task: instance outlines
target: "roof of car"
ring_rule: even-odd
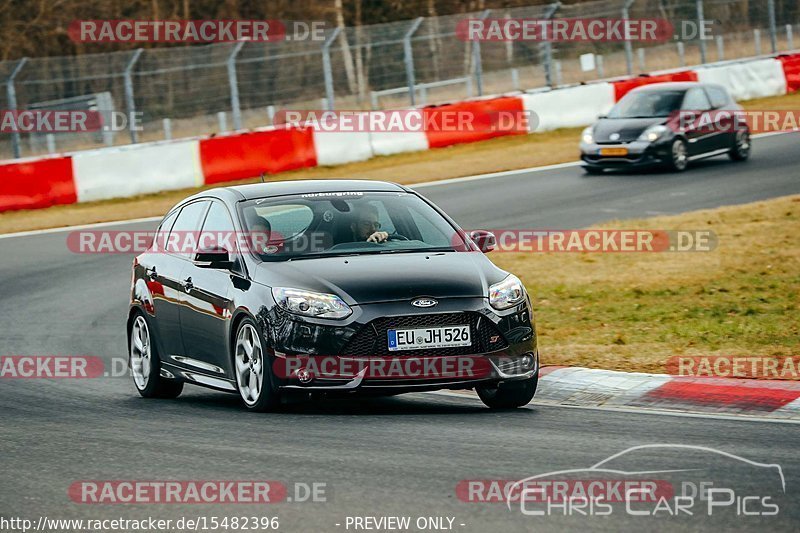
[[[241,195],[241,199],[252,199],[265,197],[298,194],[338,192],[356,192],[360,191],[381,192],[401,192],[407,190],[399,184],[389,182],[369,180],[350,180],[328,179],[326,180],[304,180],[278,181],[225,187],[225,189],[231,190]]]
[[[637,87],[631,90],[631,92],[636,91],[647,91],[670,90],[686,90],[693,87],[703,86],[706,87],[711,86],[711,84],[696,82],[659,82],[657,83],[649,84]]]
[[[325,180],[301,180],[279,181],[222,187],[215,188],[199,192],[181,201],[180,205],[199,198],[213,197],[233,202],[275,196],[316,193],[349,192],[402,192],[408,190],[401,185],[389,182],[369,180],[349,180],[327,179]]]

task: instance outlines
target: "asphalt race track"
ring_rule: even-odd
[[[206,516],[279,516],[282,531],[347,531],[347,516],[405,516],[453,517],[453,530],[466,532],[594,529],[614,531],[623,529],[694,530],[700,528],[798,530],[800,511],[797,506],[800,483],[800,426],[780,423],[626,413],[536,405],[510,412],[491,412],[472,396],[416,394],[376,400],[347,400],[291,405],[282,413],[259,415],[243,411],[236,397],[188,386],[177,401],[142,400],[126,376],[106,379],[64,380],[3,379],[0,383],[0,517],[51,518],[172,518]],[[425,187],[422,191],[467,228],[575,228],[610,219],[640,217],[743,203],[800,192],[798,134],[755,139],[751,161],[736,165],[723,158],[700,162],[681,176],[663,173],[585,176],[577,166]],[[500,503],[465,503],[456,496],[458,482],[473,479],[515,480],[557,470],[586,468],[631,446],[662,443],[704,446],[782,468],[788,500],[776,516],[742,516],[735,508],[721,509],[712,516],[639,517],[618,508],[612,516],[527,516]],[[5,355],[96,355],[122,362],[126,356],[125,330],[131,257],[126,255],[77,255],[66,249],[66,231],[0,239],[0,354]],[[279,480],[291,488],[294,483],[326,483],[326,502],[289,502],[270,505],[82,505],[71,502],[66,489],[77,480]],[[698,460],[711,476],[726,474],[731,484],[747,484],[748,496],[778,489],[773,470],[710,456]],[[677,464],[691,454],[656,451],[631,456],[624,469],[636,472],[686,468]],[[115,226],[111,229],[151,228],[154,223]]]

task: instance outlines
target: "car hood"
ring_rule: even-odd
[[[596,124],[593,131],[594,139],[596,143],[631,142],[636,140],[646,128],[652,125],[659,124],[664,124],[668,121],[668,117],[653,117],[649,118],[613,119],[608,118],[600,119]],[[614,133],[619,134],[619,138],[611,140],[610,136]]]
[[[481,252],[447,252],[425,253],[415,252],[380,255],[367,255],[309,259],[281,262],[266,262],[259,264],[255,274],[256,281],[272,287],[291,287],[338,295],[350,305],[405,300],[423,296],[438,298],[465,297],[487,297],[489,286],[505,278],[509,274],[494,265]]]

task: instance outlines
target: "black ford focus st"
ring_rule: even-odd
[[[293,396],[367,394],[379,395],[442,389],[475,389],[488,407],[507,408],[526,405],[536,393],[539,365],[537,342],[530,300],[520,280],[495,266],[484,254],[494,248],[494,236],[487,232],[466,233],[433,204],[409,188],[385,182],[330,180],[269,183],[220,188],[201,192],[179,203],[163,218],[150,248],[134,260],[130,311],[127,324],[131,373],[138,392],[145,397],[176,397],[186,382],[239,394],[246,408],[262,411],[272,409]]]

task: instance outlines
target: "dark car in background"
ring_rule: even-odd
[[[689,162],[698,159],[726,154],[734,161],[745,161],[750,155],[750,132],[741,114],[742,109],[722,86],[695,82],[672,82],[647,85],[631,90],[612,108],[608,115],[600,117],[595,124],[586,128],[581,135],[580,149],[583,168],[588,174],[598,174],[607,169],[643,167],[664,167],[676,172],[685,170]]]
[[[206,190],[179,203],[163,218],[150,249],[134,259],[130,310],[127,325],[131,373],[138,392],[145,397],[176,397],[186,382],[239,394],[247,409],[268,411],[293,395],[391,394],[442,389],[474,389],[489,407],[506,408],[527,405],[537,389],[539,362],[531,301],[519,279],[495,266],[483,253],[494,248],[494,235],[479,230],[468,235],[433,204],[409,188],[385,182],[326,180],[245,185]],[[399,372],[377,373],[368,363],[395,363]],[[456,362],[464,372],[438,372],[441,365]],[[195,236],[196,249],[187,249],[179,243],[188,235]],[[413,374],[404,371],[422,365],[430,371]],[[257,243],[254,234],[261,232],[266,238]],[[247,238],[225,239],[229,234]]]

